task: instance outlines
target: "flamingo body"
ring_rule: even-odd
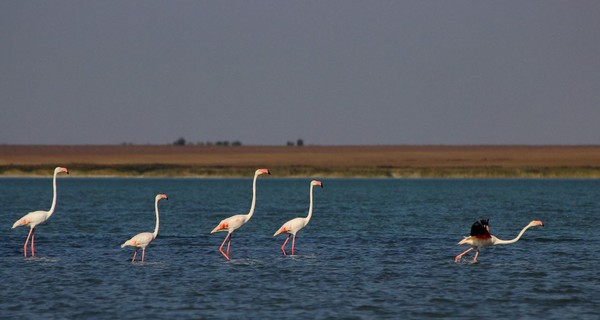
[[[154,239],[153,234],[149,232],[144,232],[136,235],[121,245],[121,249],[127,246],[131,246],[137,248],[144,248],[148,246]]]
[[[256,182],[259,175],[266,174],[270,174],[269,169],[256,169],[253,180],[253,196],[250,210],[248,214],[238,214],[222,220],[210,233],[214,233],[218,232],[227,231],[227,234],[220,247],[219,248],[219,252],[227,259],[225,260],[230,260],[230,245],[232,233],[250,220],[254,213],[256,201]],[[223,247],[227,242],[227,247],[226,251],[223,251]]]
[[[36,211],[30,212],[25,215],[19,219],[13,224],[12,229],[16,228],[20,226],[29,226],[30,228],[26,241],[24,245],[24,256],[27,257],[27,246],[31,238],[31,257],[35,256],[35,247],[34,243],[35,235],[35,227],[47,221],[51,217],[55,210],[57,201],[57,195],[56,178],[59,173],[69,173],[67,168],[59,167],[55,167],[53,175],[53,197],[52,204],[50,210],[46,211]]]
[[[157,237],[159,228],[159,217],[158,202],[162,199],[168,200],[168,196],[165,194],[158,194],[155,198],[155,204],[156,222],[155,229],[153,233],[149,232],[143,232],[138,234],[134,236],[130,239],[124,242],[121,246],[121,248],[128,246],[134,247],[135,251],[132,260],[133,263],[137,257],[137,253],[140,248],[142,249],[142,257],[141,261],[144,262],[145,258],[145,251],[147,246]]]
[[[235,215],[228,218],[222,220],[211,232],[212,233],[226,231],[230,233],[234,231],[244,225],[249,219],[247,215],[239,214],[240,215]]]
[[[293,256],[295,253],[295,242],[296,234],[308,224],[312,216],[313,210],[313,186],[319,186],[323,189],[323,183],[314,179],[310,184],[310,202],[309,209],[307,217],[298,217],[290,220],[283,224],[274,234],[274,236],[284,233],[288,233],[288,236],[282,245],[281,249],[284,255],[286,255],[285,247],[291,235],[292,237],[292,247],[291,252]]]
[[[302,217],[297,217],[287,222],[276,232],[275,232],[274,236],[276,236],[283,233],[286,233],[294,235],[307,225],[308,223],[307,219]]]
[[[48,211],[34,211],[28,213],[13,224],[12,229],[13,229],[20,226],[28,226],[31,228],[35,228],[36,226],[41,224],[47,221],[49,217],[50,216]]]
[[[520,239],[527,229],[531,227],[538,226],[545,226],[541,220],[534,220],[530,222],[527,226],[525,226],[515,238],[510,240],[504,240],[500,239],[493,235],[489,234],[489,227],[487,224],[487,220],[481,220],[473,224],[472,231],[471,230],[472,235],[463,239],[457,243],[460,245],[469,245],[472,247],[465,251],[455,257],[455,262],[459,262],[462,256],[474,249],[477,249],[473,261],[474,263],[477,262],[477,257],[478,257],[480,248],[483,248],[498,245],[512,244],[516,242]],[[479,234],[473,235],[475,229],[480,228],[475,225],[485,221],[486,223],[482,225],[485,227],[486,231]]]

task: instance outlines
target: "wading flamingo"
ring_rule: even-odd
[[[270,174],[269,169],[259,169],[255,171],[253,182],[253,196],[250,210],[248,214],[241,214],[232,216],[221,221],[211,232],[211,234],[216,232],[223,231],[227,231],[228,233],[224,240],[219,248],[219,252],[228,260],[230,260],[230,248],[231,236],[234,231],[242,226],[247,222],[248,222],[254,213],[256,200],[256,182],[259,175],[264,174]],[[225,253],[223,250],[223,246],[227,241],[227,249]]]
[[[35,228],[36,226],[45,222],[49,219],[54,212],[56,206],[57,198],[57,191],[56,178],[59,173],[69,173],[67,168],[59,167],[54,168],[53,181],[53,198],[51,207],[49,211],[36,211],[30,212],[18,220],[13,224],[12,229],[17,227],[26,225],[30,227],[30,230],[23,248],[24,248],[24,256],[27,257],[27,245],[31,237],[31,257],[35,256],[35,248],[34,244],[35,232]]]
[[[157,237],[159,228],[159,215],[158,202],[162,199],[168,200],[168,196],[165,194],[157,194],[155,198],[155,205],[156,221],[155,228],[153,233],[147,232],[140,233],[136,235],[122,244],[120,248],[124,248],[126,246],[131,246],[135,248],[135,251],[132,260],[133,263],[136,258],[139,249],[142,248],[142,257],[141,261],[144,262],[145,256],[145,250],[148,245]]]
[[[286,255],[285,247],[288,241],[289,241],[290,235],[293,236],[292,241],[291,255],[295,255],[295,240],[297,232],[306,226],[309,222],[312,216],[313,210],[313,186],[319,186],[323,188],[322,182],[316,180],[312,180],[310,184],[310,203],[307,217],[298,217],[288,221],[273,235],[276,236],[282,233],[289,233],[286,239],[281,247],[283,254]]]
[[[531,221],[527,226],[523,228],[517,236],[511,240],[502,240],[489,233],[489,219],[484,220],[476,221],[472,226],[470,236],[465,238],[458,243],[460,245],[468,244],[472,247],[468,249],[455,257],[455,262],[459,262],[462,256],[474,249],[476,249],[476,253],[472,262],[476,264],[479,253],[479,248],[497,245],[511,244],[517,242],[528,228],[535,226],[544,226],[543,222],[540,220]]]

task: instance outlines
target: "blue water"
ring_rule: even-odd
[[[324,189],[316,188],[313,221],[297,235],[296,256],[284,257],[279,249],[285,238],[271,236],[286,220],[307,214],[309,179],[259,178],[257,207],[254,217],[233,235],[231,261],[226,261],[217,251],[226,233],[209,234],[222,218],[249,211],[251,196],[251,179],[92,179],[60,177],[57,213],[36,231],[36,258],[22,258],[22,248],[28,228],[9,229],[16,220],[29,211],[50,209],[51,179],[0,179],[0,289],[0,318],[29,319],[49,318],[138,319],[262,318],[429,319],[435,318],[554,319],[597,319],[600,312],[600,234],[598,230],[600,187],[599,180],[380,180],[324,179]],[[467,248],[456,245],[478,218],[490,218],[491,232],[502,239],[511,239],[531,220],[542,219],[546,227],[531,228],[517,244],[482,250],[478,264],[453,263],[454,256]],[[168,193],[169,201],[160,201],[161,221],[159,236],[146,251],[146,263],[130,263],[133,248],[120,249],[120,244],[135,234],[154,229],[153,198],[158,193]]]

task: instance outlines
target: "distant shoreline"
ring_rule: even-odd
[[[102,177],[192,177],[196,178],[249,177],[257,167],[267,167],[278,177],[401,178],[600,178],[600,146],[593,145],[571,146],[402,146],[304,146],[300,147],[278,146],[185,146],[159,145],[92,145],[58,146],[0,145],[0,177],[25,177],[48,176],[54,167],[59,165],[68,167],[73,176]]]

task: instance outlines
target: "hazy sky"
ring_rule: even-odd
[[[600,1],[399,1],[6,1],[0,3],[0,144],[70,144],[169,143],[183,136],[189,141],[239,140],[246,145],[282,145],[300,138],[308,144],[600,144]]]

